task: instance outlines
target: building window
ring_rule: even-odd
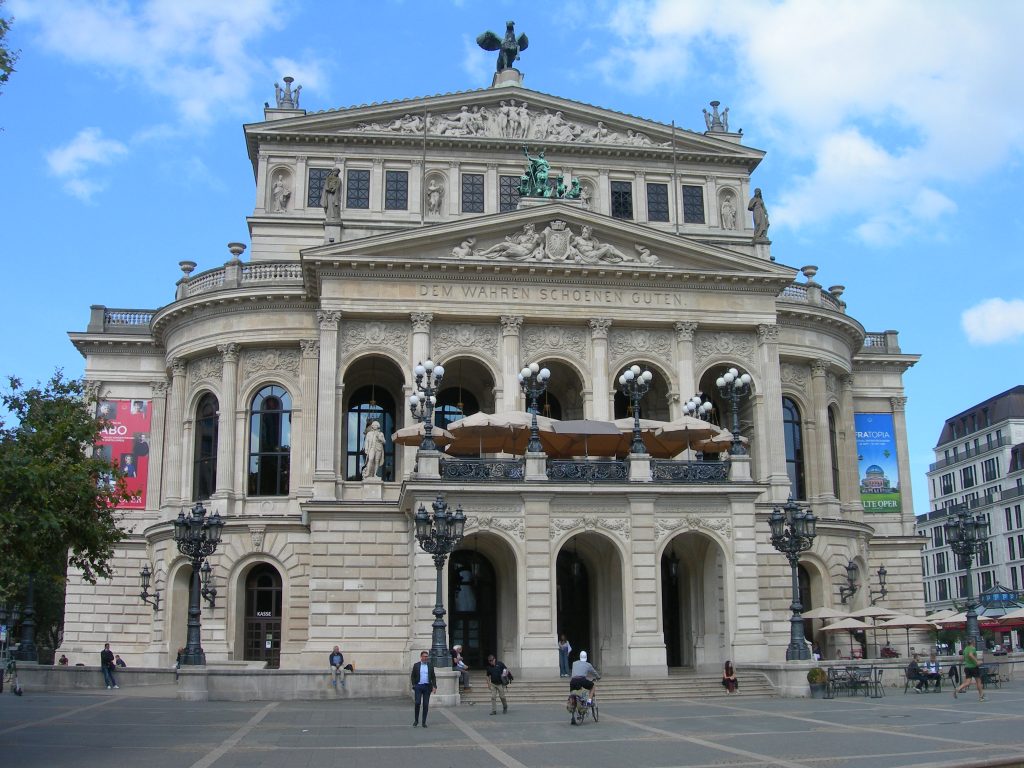
[[[1022,528],[1022,511],[1020,505],[1014,505],[1016,528]]]
[[[464,173],[461,178],[462,182],[462,213],[484,213],[484,174]]]
[[[346,207],[353,209],[368,209],[370,198],[370,170],[349,169],[347,174]]]
[[[307,197],[306,207],[320,207],[321,203],[321,197],[326,178],[330,175],[332,169],[322,168],[311,168],[308,172]]]
[[[350,400],[346,417],[346,443],[345,476],[347,481],[361,480],[361,473],[365,458],[363,451],[364,436],[370,421],[378,421],[385,438],[384,456],[381,477],[385,482],[394,480],[395,450],[391,437],[395,429],[395,401],[389,392],[373,385],[361,387],[354,392]]]
[[[993,586],[993,580],[991,572],[986,571],[980,574],[980,587],[982,591],[989,589]]]
[[[834,408],[828,408],[828,415],[829,438],[830,444],[831,476],[833,493],[837,498],[841,498],[840,491],[840,465],[838,452],[837,437],[836,413]]]
[[[408,210],[408,172],[404,171],[397,171],[387,170],[385,174],[385,210]]]
[[[949,587],[947,579],[942,579],[937,582],[937,597],[939,601],[945,601],[949,599]]]
[[[465,391],[458,387],[452,387],[441,391],[437,397],[437,402],[434,409],[434,424],[440,428],[445,428],[450,424],[465,417],[479,412],[479,406],[475,397],[471,392]]]
[[[499,211],[504,212],[513,211],[517,209],[519,203],[520,197],[519,187],[520,183],[520,178],[516,176],[502,175],[499,178]]]
[[[798,407],[792,399],[784,397],[782,402],[784,421],[784,431],[787,471],[791,486],[791,493],[794,499],[806,499],[806,494],[802,437],[802,422]]]
[[[1019,588],[1018,572],[1016,568],[1010,568],[1009,571],[1010,571],[1012,586],[1012,590],[1017,591]]]
[[[1012,536],[1007,541],[1008,545],[1008,549],[1009,559],[1012,560],[1016,559],[1016,554],[1015,541]]]
[[[670,218],[669,214],[668,185],[659,183],[649,183],[646,185],[647,191],[647,204],[648,220],[652,222],[668,222]]]
[[[1013,529],[1011,510],[1009,506],[1004,510],[1005,516],[1005,527],[1008,532]]]
[[[974,465],[961,468],[961,484],[963,489],[972,488],[976,483],[976,479]]]
[[[705,217],[703,187],[690,185],[682,185],[683,211],[683,217],[684,223],[705,224]]]
[[[999,457],[993,457],[983,461],[983,482],[990,482],[996,480],[999,476]]]
[[[216,475],[218,444],[218,400],[212,393],[206,393],[201,398],[196,410],[194,449],[193,460],[193,479],[192,500],[207,500],[216,489]]]
[[[286,390],[275,384],[261,389],[252,400],[250,422],[248,480],[248,492],[250,496],[276,496],[287,495],[289,491],[290,457],[291,397]]]
[[[933,536],[933,542],[935,547],[939,547],[943,546],[944,540],[943,530],[942,526],[938,526],[932,530]]]
[[[627,181],[612,181],[610,185],[611,197],[611,214],[614,218],[623,219],[633,219],[632,183]]]
[[[947,573],[947,558],[945,552],[939,552],[934,554],[935,570],[936,575],[937,574]]]
[[[941,481],[941,489],[942,495],[947,495],[955,492],[956,488],[955,487],[954,477],[953,473],[948,473],[941,476],[940,483]]]

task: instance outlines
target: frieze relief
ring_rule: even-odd
[[[580,329],[560,327],[526,327],[522,334],[521,351],[525,360],[536,360],[545,352],[569,353],[581,361],[586,359],[586,340],[584,332]]]
[[[525,540],[525,521],[520,517],[494,517],[487,515],[467,516],[464,530],[501,530],[520,540]]]
[[[659,518],[655,520],[655,536],[658,541],[675,532],[686,531],[698,531],[702,530],[716,533],[726,539],[731,539],[732,533],[732,524],[728,518],[712,518],[695,515],[687,515],[679,518]]]
[[[695,335],[694,352],[696,362],[701,363],[712,358],[723,358],[733,361],[742,362],[753,368],[756,360],[756,344],[752,334],[728,332],[697,331]]]
[[[791,363],[782,363],[780,366],[780,379],[782,383],[793,385],[797,387],[801,387],[806,386],[809,370],[807,365],[799,365]]]
[[[533,222],[525,224],[520,231],[507,235],[505,239],[485,248],[475,248],[475,238],[464,239],[451,250],[448,257],[454,259],[500,259],[522,262],[548,262],[590,264],[629,264],[639,266],[653,266],[660,263],[660,258],[643,245],[633,244],[633,250],[624,252],[613,245],[600,242],[589,225],[580,226],[579,234],[575,234],[564,220],[553,220],[540,233]]]
[[[829,372],[826,376],[826,390],[833,395],[837,394],[838,390],[838,385],[837,378],[834,373]]]
[[[393,322],[363,321],[351,321],[343,324],[341,334],[341,351],[343,355],[362,348],[369,348],[378,349],[385,348],[404,356],[408,356],[410,331],[408,324]]]
[[[644,133],[630,129],[621,131],[610,128],[602,121],[582,122],[566,118],[561,111],[531,109],[528,103],[509,99],[494,107],[484,105],[464,106],[455,111],[425,117],[411,112],[390,121],[361,123],[354,127],[343,128],[342,132],[354,131],[423,136],[425,122],[427,135],[454,137],[498,138],[554,142],[600,144],[641,147],[670,146],[671,142],[655,143]]]
[[[300,354],[297,349],[275,350],[257,350],[244,350],[241,362],[242,379],[246,380],[256,376],[261,376],[278,372],[282,372],[297,375],[300,367]]]
[[[189,362],[189,382],[191,388],[202,382],[207,381],[218,383],[222,380],[222,358],[218,356],[210,356]]]
[[[613,358],[617,358],[628,355],[647,354],[655,357],[664,363],[672,360],[674,343],[671,333],[667,331],[613,328],[609,334],[609,349]]]
[[[628,518],[612,518],[588,516],[568,518],[552,518],[549,527],[550,540],[554,540],[566,532],[579,528],[589,531],[596,531],[601,530],[613,533],[627,541],[631,539],[631,525]]]
[[[438,356],[453,350],[475,350],[485,354],[496,360],[499,347],[499,333],[497,327],[485,326],[484,327],[470,324],[454,324],[440,323],[435,326],[432,336],[432,345]]]

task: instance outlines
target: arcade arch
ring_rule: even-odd
[[[696,668],[719,666],[731,657],[731,606],[728,597],[726,559],[725,551],[716,540],[699,532],[684,532],[673,537],[664,548],[660,562],[661,595],[663,628],[668,666]]]

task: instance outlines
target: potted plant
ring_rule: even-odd
[[[807,672],[807,679],[810,687],[811,697],[817,699],[824,698],[827,686],[827,681],[828,677],[825,669],[820,667],[814,667]]]

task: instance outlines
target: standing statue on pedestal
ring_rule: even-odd
[[[529,155],[528,147],[524,144],[523,151],[530,164],[527,174],[530,187],[530,196],[543,197],[549,196],[549,190],[548,177],[550,170],[550,165],[546,159],[544,150],[541,150],[536,158]]]
[[[378,472],[383,464],[384,455],[385,439],[378,420],[374,419],[368,423],[364,434],[363,453],[365,457],[365,461],[362,471],[361,476],[364,481],[376,478]]]
[[[340,220],[341,200],[341,193],[342,185],[340,177],[340,169],[334,168],[330,173],[325,180],[323,188],[321,193],[320,204],[324,210],[328,221],[335,221]]]
[[[754,229],[753,242],[768,242],[767,234],[769,226],[769,219],[760,188],[756,188],[753,196],[748,205],[748,211],[752,212]]]
[[[507,21],[507,29],[503,39],[490,31],[485,32],[478,36],[477,41],[478,45],[485,50],[492,51],[499,51],[496,71],[500,72],[513,68],[514,62],[519,59],[519,53],[528,47],[528,37],[523,33],[516,39],[514,29],[514,21]]]

